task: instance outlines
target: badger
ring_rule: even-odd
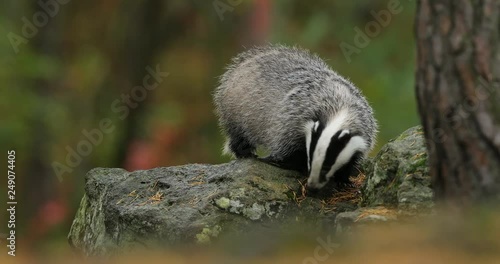
[[[233,58],[225,73],[220,77],[219,84],[213,94],[214,103],[220,126],[227,139],[223,153],[231,154],[237,158],[257,158],[256,153],[257,147],[265,149],[269,154],[259,160],[287,169],[297,170],[308,176],[307,189],[313,191],[321,189],[330,181],[340,184],[350,184],[349,178],[355,167],[373,148],[377,131],[377,124],[372,109],[363,95],[354,84],[334,71],[318,56],[298,47],[290,47],[279,45],[268,45],[249,49]]]

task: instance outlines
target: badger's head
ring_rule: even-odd
[[[306,144],[308,163],[308,175],[307,188],[310,190],[316,190],[322,188],[331,180],[348,181],[348,175],[355,164],[364,154],[368,149],[368,145],[365,139],[360,135],[355,133],[349,129],[348,121],[348,116],[346,111],[340,111],[329,120],[324,121],[318,120],[309,121],[306,125]]]

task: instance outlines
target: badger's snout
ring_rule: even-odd
[[[323,198],[325,198],[333,191],[328,188],[324,188],[326,184],[327,183],[321,183],[311,182],[310,184],[308,180],[308,184],[306,186],[306,192],[307,196],[312,197]]]
[[[315,180],[315,178],[311,177],[310,176],[307,182],[306,188],[308,193],[316,192],[318,191],[326,185],[326,181],[325,183],[318,182],[320,181]]]

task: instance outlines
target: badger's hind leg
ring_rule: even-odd
[[[229,154],[227,153],[231,153],[237,158],[247,158],[256,157],[255,152],[255,146],[252,145],[246,138],[241,135],[237,134],[239,135],[231,135],[229,136],[224,148],[224,153]]]

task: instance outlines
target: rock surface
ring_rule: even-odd
[[[175,245],[181,243],[192,243],[205,244],[225,236],[244,235],[251,226],[282,226],[285,233],[288,225],[307,224],[324,221],[334,233],[344,232],[357,224],[393,221],[397,219],[397,211],[422,209],[432,207],[432,195],[426,162],[427,158],[421,128],[413,128],[404,132],[401,136],[387,144],[373,160],[369,160],[361,167],[365,170],[366,180],[361,191],[355,190],[354,195],[361,195],[361,209],[343,205],[345,201],[333,206],[333,210],[325,210],[325,200],[301,196],[301,182],[305,178],[294,172],[282,170],[252,159],[238,160],[219,165],[204,165],[196,164],[131,172],[120,169],[95,168],[86,175],[85,193],[68,236],[71,245],[86,255],[106,254],[115,250],[140,246]]]
[[[158,243],[171,245],[184,242],[207,243],[222,233],[235,233],[242,232],[253,223],[265,222],[286,221],[288,215],[301,216],[318,212],[321,207],[320,201],[311,199],[298,206],[293,197],[293,190],[298,190],[300,186],[298,179],[300,175],[294,172],[282,170],[255,160],[248,159],[235,161],[220,165],[201,165],[197,164],[131,172],[120,169],[97,168],[90,171],[86,177],[85,195],[82,200],[69,234],[69,241],[72,246],[81,250],[88,255],[103,254],[117,247],[125,247],[137,245],[151,245]]]
[[[368,207],[379,206],[384,206],[395,207],[405,210],[418,210],[429,209],[433,207],[433,192],[431,188],[431,181],[427,164],[427,154],[425,146],[425,141],[423,137],[423,131],[421,127],[414,127],[404,132],[397,138],[392,140],[383,147],[369,165],[365,166],[366,181],[362,189],[362,193],[363,199],[361,204]]]

